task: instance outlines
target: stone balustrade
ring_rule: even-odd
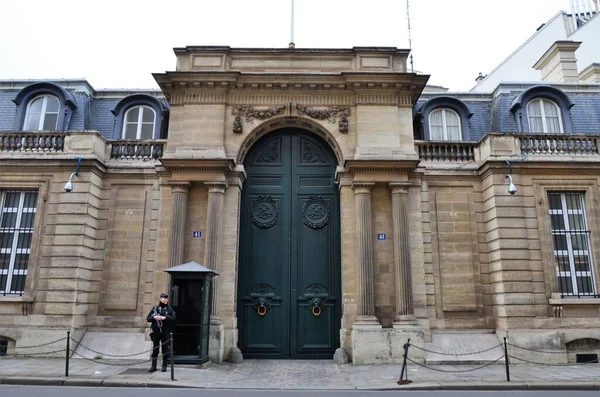
[[[0,135],[0,152],[30,152],[34,153],[51,152],[63,152],[65,137],[69,134],[62,132],[42,132],[38,133],[24,132],[2,132]]]
[[[108,142],[110,155],[110,159],[124,159],[141,160],[158,159],[162,157],[166,143],[166,140],[114,140]]]
[[[526,154],[557,155],[599,155],[599,150],[600,139],[598,136],[588,135],[560,134],[561,135],[535,134],[523,134],[518,137],[520,144],[521,152]]]
[[[535,156],[536,159],[547,158],[554,161],[571,160],[576,157],[590,161],[600,161],[600,136],[581,134],[536,134],[514,133],[489,133],[477,142],[425,141],[415,141],[415,149],[421,161],[433,164],[467,163],[471,162],[480,163],[489,160],[529,156]]]
[[[142,160],[156,160],[162,158],[168,140],[107,140],[96,131],[87,131],[54,132],[50,131],[32,132],[26,132],[12,131],[0,132],[0,160],[4,157],[13,159],[20,158],[31,158],[37,155],[43,154],[45,159],[51,157],[56,159],[77,157],[94,158],[103,161]]]
[[[415,149],[420,159],[424,161],[460,162],[464,162],[475,161],[475,150],[477,146],[477,142],[455,142],[433,141],[415,141]]]

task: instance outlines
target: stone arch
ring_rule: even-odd
[[[282,128],[291,127],[299,128],[313,133],[321,138],[330,146],[336,157],[339,166],[343,166],[344,158],[341,148],[332,133],[316,122],[310,119],[302,117],[290,117],[284,116],[265,121],[252,130],[244,140],[240,146],[236,159],[236,164],[243,164],[244,160],[250,149],[257,140],[271,132]]]

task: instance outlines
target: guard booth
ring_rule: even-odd
[[[196,262],[192,261],[164,270],[171,275],[170,302],[177,315],[176,325],[173,332],[174,362],[182,364],[202,364],[209,361],[209,338],[210,318],[212,302],[212,290],[213,278],[218,274]]]

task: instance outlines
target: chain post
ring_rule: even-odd
[[[408,380],[407,371],[407,363],[408,351],[410,344],[410,339],[408,339],[406,343],[403,346],[404,350],[403,361],[400,377],[400,378],[397,383],[401,385],[412,383],[412,381]],[[405,377],[405,379],[402,378]]]
[[[67,338],[65,356],[65,377],[68,377],[69,375],[69,361],[70,341],[70,331],[67,331]]]
[[[504,354],[505,360],[506,376],[507,382],[510,382],[510,377],[509,362],[509,358],[507,346],[507,339],[508,338],[504,337]]]
[[[169,357],[171,372],[171,380],[174,381],[174,369],[173,350],[173,334],[174,333],[170,332],[169,341],[170,359]]]

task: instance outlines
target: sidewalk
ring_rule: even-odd
[[[399,387],[397,383],[401,369],[401,365],[338,365],[329,360],[247,360],[240,364],[212,364],[206,369],[181,365],[175,367],[175,381],[171,381],[169,372],[147,373],[147,364],[129,366],[127,361],[114,361],[109,365],[82,359],[70,359],[69,377],[65,377],[65,359],[20,358],[2,357],[0,361],[0,383],[6,384],[139,387],[163,387],[276,389],[396,389],[433,390],[437,389],[470,390],[547,389],[600,390],[600,364],[591,364],[571,366],[541,366],[525,364],[510,364],[511,383],[506,381],[505,365],[495,364],[474,371],[457,373],[448,371],[466,371],[479,367],[471,365],[446,365],[434,366],[438,371],[408,364],[408,378],[413,383]]]

